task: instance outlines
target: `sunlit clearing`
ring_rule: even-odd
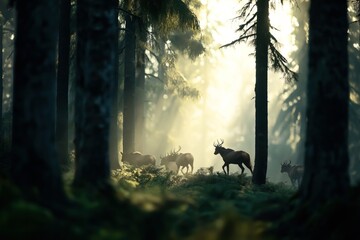
[[[255,158],[254,154],[255,150],[255,69],[254,46],[244,42],[231,47],[219,49],[219,47],[230,42],[238,37],[238,33],[235,32],[240,22],[234,19],[242,5],[236,0],[226,1],[202,0],[203,8],[198,14],[202,28],[212,32],[213,40],[206,45],[206,54],[202,56],[193,62],[186,57],[180,57],[177,62],[178,68],[190,83],[200,91],[201,96],[200,100],[181,100],[172,105],[176,109],[157,121],[161,126],[154,123],[147,124],[166,129],[164,122],[172,124],[167,134],[167,142],[158,142],[154,140],[155,132],[150,132],[152,141],[148,143],[148,151],[158,149],[153,154],[163,155],[172,150],[177,150],[180,145],[182,153],[191,152],[195,157],[194,166],[195,172],[198,168],[214,166],[214,171],[222,171],[223,160],[220,155],[213,155],[214,149],[213,143],[217,140],[224,139],[224,147],[249,152],[253,164]],[[282,7],[279,3],[279,8],[275,12],[271,11],[270,17],[273,25],[279,31],[272,31],[281,44],[279,48],[285,57],[294,49],[293,44],[290,11],[290,7],[287,3]],[[271,128],[282,106],[279,96],[285,87],[285,81],[280,74],[269,71],[268,99],[269,103],[269,144],[276,138],[272,133]],[[230,173],[240,172],[240,168],[236,165],[230,165]],[[276,161],[269,156],[269,163],[283,161],[277,159]],[[169,95],[167,99],[162,98],[161,101],[173,101]],[[281,175],[277,165],[276,166],[277,175]],[[245,174],[250,175],[250,171],[246,169]]]

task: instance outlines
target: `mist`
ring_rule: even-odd
[[[200,97],[196,99],[182,99],[178,97],[165,95],[159,98],[159,102],[150,104],[163,104],[167,102],[172,111],[163,106],[164,113],[156,114],[161,117],[148,118],[146,124],[148,132],[146,139],[146,152],[153,154],[158,158],[173,150],[177,150],[181,145],[181,152],[191,152],[194,156],[194,169],[213,166],[215,171],[222,172],[223,161],[220,155],[214,155],[214,148],[213,143],[220,139],[224,139],[224,147],[248,152],[254,165],[255,141],[255,59],[254,55],[255,48],[251,44],[243,43],[224,48],[219,47],[232,41],[238,37],[238,33],[235,32],[240,22],[235,19],[242,5],[234,0],[222,5],[220,1],[201,1],[204,5],[197,14],[203,31],[209,31],[212,39],[206,43],[206,53],[194,60],[182,55],[177,60],[177,67],[186,80],[200,92]],[[290,156],[284,155],[282,159],[274,159],[270,145],[277,142],[277,137],[272,132],[272,127],[282,106],[281,94],[288,85],[282,76],[269,70],[268,96],[269,146],[268,173],[268,180],[276,182],[283,180],[284,176],[280,172],[280,163],[289,160]],[[287,3],[271,11],[270,17],[272,24],[280,30],[273,33],[282,45],[280,49],[285,57],[294,49],[291,33],[292,32],[290,7]],[[240,173],[240,168],[236,165],[230,165],[230,173]],[[164,141],[163,135],[157,133],[163,129],[169,130],[164,132],[166,136]],[[249,176],[251,173],[246,168],[245,173]],[[291,145],[285,147],[291,150]]]

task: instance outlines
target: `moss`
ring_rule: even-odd
[[[360,217],[360,187],[353,188],[348,195],[341,199],[333,199],[316,211],[310,211],[309,206],[300,205],[293,197],[296,190],[283,184],[268,183],[261,186],[253,185],[250,177],[243,175],[173,175],[159,168],[150,167],[138,169],[125,167],[121,170],[113,172],[111,182],[108,187],[113,191],[88,191],[84,189],[76,189],[71,186],[71,181],[65,181],[67,192],[71,201],[62,209],[64,213],[55,212],[24,199],[18,189],[7,179],[0,180],[0,239],[25,239],[29,238],[52,239],[146,239],[150,236],[154,239],[343,239],[351,239],[351,235],[357,235],[357,224]]]

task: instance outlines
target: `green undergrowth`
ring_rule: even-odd
[[[73,189],[71,185],[72,173],[68,172],[64,177],[65,188],[70,200],[63,207],[62,211],[53,212],[46,208],[25,200],[17,189],[10,181],[3,179],[0,183],[0,239],[129,239],[239,239],[281,239],[267,232],[274,224],[274,216],[283,214],[279,206],[286,203],[294,191],[285,185],[268,183],[262,186],[256,186],[252,185],[250,176],[217,174],[211,175],[176,175],[166,172],[163,168],[151,167],[138,169],[127,166],[123,166],[121,170],[112,171],[111,184],[115,190],[112,196],[97,194],[90,195],[85,192]],[[268,218],[257,217],[262,216],[267,209]]]

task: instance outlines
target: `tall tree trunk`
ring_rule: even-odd
[[[77,5],[77,55],[75,109],[75,139],[76,169],[74,183],[75,186],[84,186],[95,191],[107,188],[110,174],[109,157],[109,136],[111,109],[112,100],[111,96],[115,74],[115,59],[116,51],[114,43],[116,40],[118,30],[114,20],[117,10],[114,6],[116,6],[116,0],[78,0]]]
[[[58,157],[63,168],[65,169],[69,168],[70,163],[69,156],[68,116],[68,97],[69,75],[70,53],[70,20],[71,4],[71,0],[60,0],[59,38],[58,51],[58,61],[57,84],[57,94],[56,137],[57,149]]]
[[[64,199],[64,195],[60,171],[60,167],[56,158],[55,135],[55,115],[56,55],[58,3],[56,0],[39,0],[37,1],[16,1],[16,27],[13,94],[12,157],[11,173],[13,180],[24,192],[30,198],[37,198],[45,204],[49,205],[58,203]]]
[[[300,190],[301,200],[314,209],[328,200],[340,197],[348,190],[349,186],[348,166],[349,162],[348,149],[348,116],[349,94],[347,38],[348,23],[347,16],[347,1],[330,0],[325,3],[319,0],[312,0],[310,7],[309,44],[309,69],[307,93],[308,97],[307,114],[307,124],[305,148],[305,171]]]
[[[115,69],[114,84],[112,94],[112,104],[110,130],[110,165],[111,169],[117,169],[120,167],[119,160],[118,144],[119,138],[119,128],[118,123],[119,105],[118,97],[119,89],[119,31],[118,14],[116,14],[114,20],[117,27],[116,37],[116,41],[114,42],[116,54],[115,57]],[[116,7],[118,7],[119,0],[116,0]]]
[[[3,19],[0,18],[0,154],[2,154],[4,150],[4,146],[3,127],[3,79],[3,51],[2,53],[3,45],[3,23],[4,23]]]
[[[125,19],[126,20],[125,41],[125,48],[124,73],[125,77],[124,82],[124,98],[123,121],[123,152],[127,153],[135,151],[135,49],[136,37],[135,33],[136,29],[136,20],[133,16],[127,15]]]
[[[255,119],[255,163],[253,175],[253,183],[258,184],[265,184],[266,180],[268,148],[268,121],[267,84],[268,78],[267,74],[268,66],[268,48],[270,39],[269,26],[269,0],[257,0],[257,15],[256,38],[256,75],[255,98],[255,106],[256,110]]]
[[[136,105],[135,110],[135,117],[136,121],[135,132],[135,144],[136,150],[142,151],[144,150],[145,136],[145,56],[146,32],[146,28],[143,21],[140,19],[138,19],[137,24],[138,28],[139,38],[137,42],[136,53],[136,71],[135,77],[136,81],[135,101]]]

